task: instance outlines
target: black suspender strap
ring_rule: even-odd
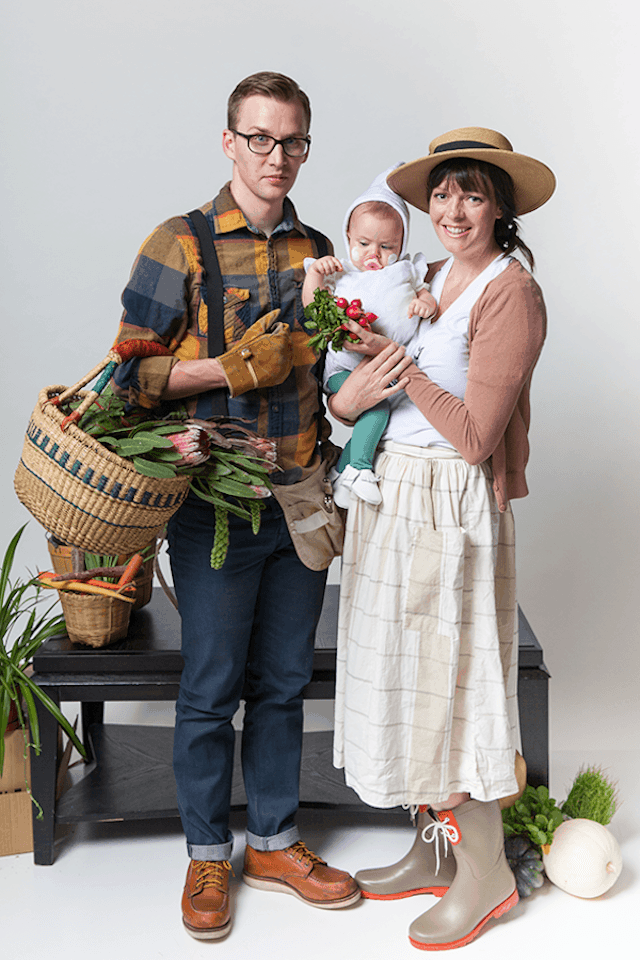
[[[317,443],[321,442],[322,426],[325,413],[324,393],[322,388],[326,355],[326,351],[323,351],[313,367],[312,372],[315,376],[318,382],[318,410],[316,419],[317,435]],[[328,253],[328,243],[326,238],[320,233],[313,228],[305,225],[306,230],[315,243],[318,253],[318,258],[325,257]]]
[[[187,214],[192,222],[199,240],[207,286],[208,328],[208,357],[217,357],[225,351],[224,335],[224,292],[222,276],[211,231],[204,214],[197,209]],[[227,391],[226,387],[211,391],[211,416],[228,416]]]

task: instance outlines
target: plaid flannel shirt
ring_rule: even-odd
[[[227,184],[213,201],[200,208],[215,233],[215,245],[223,278],[225,346],[230,349],[259,318],[279,307],[279,319],[290,328],[293,351],[293,369],[280,385],[246,392],[228,399],[229,414],[249,421],[247,425],[261,435],[277,441],[278,463],[284,472],[273,475],[274,482],[289,484],[305,478],[316,461],[318,414],[318,385],[312,369],[318,358],[307,345],[309,337],[303,327],[304,316],[301,298],[304,258],[321,256],[317,238],[323,237],[299,221],[290,199],[285,199],[282,221],[269,238],[250,224],[236,204]],[[132,403],[151,409],[160,406],[172,365],[181,360],[207,358],[208,312],[201,254],[194,228],[186,216],[178,216],[163,223],[145,241],[137,257],[122,297],[124,311],[116,343],[132,338],[156,341],[172,350],[172,356],[133,360],[118,367],[114,378],[119,389],[126,390]],[[185,401],[194,416],[211,417],[209,392]],[[324,419],[321,438],[327,439],[331,427]]]

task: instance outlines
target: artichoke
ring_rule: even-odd
[[[532,844],[526,836],[518,835],[505,839],[505,853],[510,867],[515,876],[518,895],[522,898],[530,896],[534,889],[540,888],[543,884],[544,880],[543,862],[538,848]]]

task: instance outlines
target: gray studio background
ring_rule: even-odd
[[[600,3],[505,0],[385,3],[375,0],[304,5],[285,0],[243,0],[235,4],[182,0],[113,0],[107,5],[87,0],[26,0],[5,10],[0,68],[3,76],[2,331],[2,548],[28,516],[13,494],[12,480],[28,418],[43,385],[72,383],[105,355],[117,330],[119,298],[139,245],[158,222],[210,200],[231,171],[220,147],[227,94],[243,76],[263,68],[293,75],[313,100],[312,151],[292,195],[301,217],[332,236],[341,255],[341,224],[345,208],[383,167],[426,154],[431,138],[460,125],[492,126],[509,136],[515,149],[545,160],[558,176],[558,190],[551,203],[523,219],[524,236],[534,253],[550,316],[548,341],[534,377],[528,500],[516,502],[520,602],[541,642],[551,674],[551,728],[553,749],[589,751],[612,746],[634,750],[639,726],[637,592],[638,562],[638,258],[640,139],[637,117],[638,61],[630,0],[606,9]],[[19,567],[45,567],[48,557],[42,528],[31,519],[19,557]],[[425,214],[414,212],[410,248],[434,259],[442,253]],[[140,707],[149,722],[171,723],[172,708]],[[111,706],[125,720],[131,705]]]

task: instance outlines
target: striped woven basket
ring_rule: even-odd
[[[60,541],[94,553],[113,554],[136,552],[157,536],[188,494],[190,479],[187,475],[166,479],[149,478],[139,473],[131,462],[116,455],[74,424],[96,398],[109,380],[118,363],[137,355],[144,349],[146,355],[165,352],[165,348],[139,341],[127,341],[73,387],[51,386],[42,390],[27,429],[22,455],[14,479],[16,495],[33,516]],[[59,405],[76,396],[84,397],[83,403],[73,415],[66,418]],[[91,381],[101,370],[103,375],[92,391],[85,393],[78,389]]]

